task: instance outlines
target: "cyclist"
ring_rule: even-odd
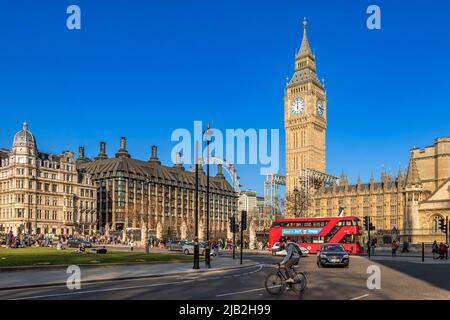
[[[286,237],[282,236],[279,240],[281,250],[286,250],[287,254],[283,260],[280,264],[280,267],[284,267],[286,270],[286,274],[287,278],[286,283],[295,283],[294,277],[295,275],[292,268],[299,263],[299,260],[302,255],[301,249],[295,242],[289,241]]]

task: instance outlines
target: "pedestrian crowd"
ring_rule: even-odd
[[[432,245],[432,249],[433,259],[447,259],[448,261],[448,255],[449,245],[450,244],[441,242],[439,245],[436,240],[435,240]]]

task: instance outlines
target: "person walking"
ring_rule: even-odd
[[[433,259],[437,259],[438,258],[439,250],[439,245],[438,245],[436,240],[435,239],[432,245],[432,249]]]
[[[219,255],[219,244],[218,242],[214,242],[213,247],[214,257],[218,257]]]
[[[398,248],[399,248],[398,244],[396,240],[395,239],[392,243],[391,247],[392,251],[392,257],[396,257]]]
[[[448,260],[448,255],[449,245],[448,243],[444,243],[445,250],[444,253],[445,259]]]
[[[371,240],[371,245],[370,243],[371,250],[371,254],[374,255],[375,255],[376,241],[375,237],[374,239]]]
[[[447,246],[443,243],[441,242],[439,246],[439,259],[443,259],[445,258],[445,254],[447,251]]]
[[[409,253],[409,242],[406,240],[404,240],[402,248],[402,251],[400,252],[405,253]]]

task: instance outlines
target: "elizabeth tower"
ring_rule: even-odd
[[[305,18],[304,25],[304,33],[300,49],[296,55],[295,60],[295,71],[292,77],[287,83],[284,100],[284,107],[286,138],[286,193],[292,192],[298,185],[298,179],[303,169],[313,169],[325,173],[326,166],[325,151],[325,146],[327,122],[327,102],[324,87],[317,77],[315,57],[311,50],[307,36],[307,23]]]

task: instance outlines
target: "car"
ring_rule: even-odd
[[[183,251],[183,245],[187,242],[183,240],[173,240],[175,241],[170,241],[168,245],[170,251]]]
[[[185,243],[182,248],[183,253],[186,255],[194,254],[194,245],[195,245],[193,241],[189,241]],[[201,253],[201,248],[200,246],[200,255]]]
[[[80,245],[81,244],[86,248],[91,248],[92,246],[93,245],[89,242],[82,239],[74,238],[72,238],[67,240],[67,247],[72,248],[78,248]]]
[[[192,241],[187,241],[183,246],[182,250],[185,255],[189,255],[194,254],[194,242]],[[205,255],[205,249],[206,245],[204,242],[200,242],[199,245],[199,254],[201,255]],[[209,255],[213,255],[213,250],[211,250]]]
[[[317,254],[317,264],[319,268],[325,266],[338,266],[349,267],[350,258],[348,253],[341,244],[323,244]]]
[[[279,242],[276,242],[272,247],[272,255],[275,256],[285,256],[287,253],[284,249],[282,250]],[[299,245],[300,248],[302,252],[302,255],[305,256],[309,254],[309,250]]]

